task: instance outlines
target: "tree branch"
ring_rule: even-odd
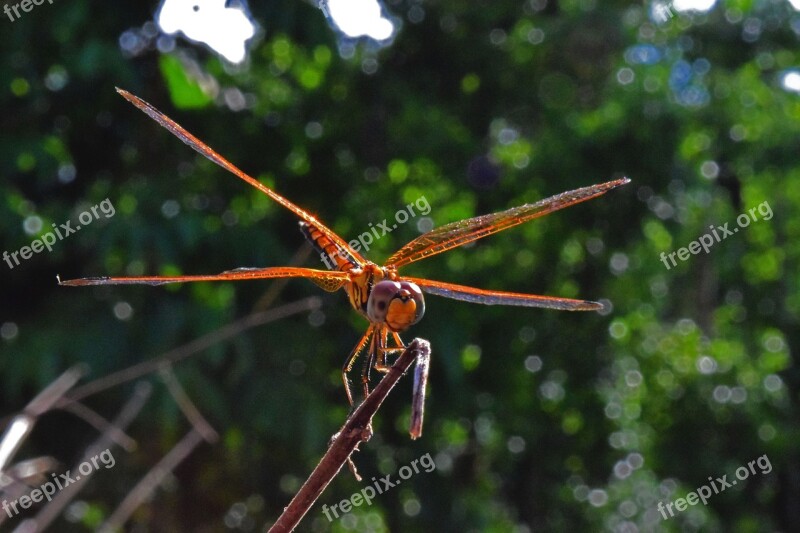
[[[268,533],[282,533],[292,531],[298,524],[361,442],[369,440],[372,435],[371,420],[393,387],[415,360],[427,362],[430,352],[430,344],[424,339],[414,339],[405,350],[378,385],[352,414],[337,434],[320,462],[310,476],[272,527],[268,529]]]
[[[89,396],[143,376],[158,370],[166,365],[175,363],[208,348],[219,342],[236,336],[250,328],[266,324],[301,312],[319,309],[322,300],[318,297],[313,296],[272,309],[255,313],[213,331],[193,340],[187,344],[171,350],[153,359],[147,360],[140,363],[95,380],[75,389],[59,401],[56,405],[63,408],[66,404]]]

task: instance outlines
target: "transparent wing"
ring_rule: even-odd
[[[471,242],[555,211],[599,196],[614,188],[630,182],[629,178],[622,178],[617,180],[565,192],[531,204],[527,204],[496,213],[484,215],[447,224],[418,237],[404,246],[386,261],[386,266],[399,267]]]
[[[289,278],[293,277],[308,278],[327,290],[334,291],[343,285],[349,278],[348,273],[337,271],[325,271],[313,269],[296,267],[270,267],[268,268],[240,268],[213,275],[158,276],[124,277],[91,277],[62,281],[58,279],[59,285],[70,286],[134,284],[159,285],[171,283],[206,281],[224,281],[252,279],[279,278]]]
[[[585,311],[600,310],[604,308],[603,304],[596,302],[538,295],[487,290],[432,280],[402,276],[402,280],[414,283],[420,287],[425,293],[457,300],[486,305],[499,305],[533,307],[570,311]]]
[[[185,143],[202,155],[267,195],[275,201],[291,211],[307,223],[317,228],[331,240],[344,249],[361,265],[365,264],[366,260],[348,245],[344,240],[314,217],[301,208],[248,175],[242,171],[174,121],[147,102],[122,89],[116,88],[117,92]]]

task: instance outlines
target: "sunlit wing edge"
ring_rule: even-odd
[[[564,208],[595,198],[617,187],[629,183],[630,179],[625,177],[615,180],[564,192],[533,203],[515,207],[496,213],[487,214],[443,225],[420,236],[405,245],[386,261],[386,266],[400,267],[463,245]]]
[[[364,265],[367,261],[347,244],[343,239],[303,209],[253,178],[241,170],[166,115],[144,100],[123,89],[116,87],[118,93],[183,142],[205,157],[259,190],[292,212],[306,222],[315,226],[330,239],[348,251],[360,265]]]
[[[313,269],[296,267],[271,267],[267,268],[241,268],[224,272],[214,275],[156,276],[112,277],[89,277],[62,281],[57,275],[58,284],[64,286],[115,285],[139,284],[155,286],[173,283],[208,281],[230,281],[252,279],[285,278],[297,277],[302,278],[309,278],[316,282],[343,283],[349,279],[348,273],[337,271],[325,271]]]
[[[556,297],[499,291],[494,291],[420,278],[407,277],[403,276],[402,279],[416,284],[426,293],[456,300],[485,305],[500,305],[543,308],[570,311],[595,311],[604,309],[604,305],[597,302]]]

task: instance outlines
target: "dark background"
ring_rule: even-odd
[[[780,84],[787,69],[797,68],[800,18],[788,2],[728,1],[705,13],[678,13],[658,24],[643,3],[578,1],[392,1],[386,7],[401,27],[391,45],[342,40],[316,6],[294,0],[257,3],[251,13],[262,29],[245,66],[232,69],[201,46],[179,39],[171,51],[160,53],[145,26],[157,5],[58,0],[36,7],[18,21],[0,20],[0,243],[9,253],[108,197],[117,210],[14,268],[0,262],[0,399],[4,424],[56,376],[79,362],[90,367],[84,383],[149,359],[256,312],[319,294],[322,306],[241,333],[173,366],[177,379],[221,440],[199,445],[125,525],[136,531],[252,531],[275,519],[319,459],[348,412],[338,370],[367,323],[350,309],[342,293],[327,294],[306,280],[197,284],[166,287],[58,288],[54,276],[215,273],[236,267],[286,265],[307,248],[293,215],[192,151],[114,93],[118,85],[151,102],[237,165],[351,239],[423,195],[432,207],[427,219],[413,219],[376,243],[367,255],[379,263],[423,229],[626,175],[633,183],[583,204],[405,268],[405,274],[488,288],[609,301],[608,313],[577,313],[473,305],[429,296],[425,319],[403,336],[429,338],[434,348],[424,436],[413,442],[407,435],[411,379],[405,378],[376,417],[375,436],[354,459],[368,484],[429,452],[438,464],[331,524],[320,511],[363,488],[348,472],[341,472],[300,526],[302,531],[796,531],[800,524],[800,460],[797,443],[800,202],[800,96]],[[114,447],[115,467],[96,473],[57,530],[93,530],[191,427],[155,372],[153,394],[128,432],[140,445],[132,454]],[[43,416],[15,459],[52,455],[60,473],[77,463],[98,430],[58,409]],[[773,466],[665,522],[655,508],[765,455]],[[659,258],[764,203],[775,213],[669,270]],[[87,406],[112,419],[135,389],[131,381],[84,399]],[[124,31],[141,39],[134,54],[119,45]],[[305,256],[300,265],[324,268],[315,257]]]

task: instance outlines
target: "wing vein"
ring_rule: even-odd
[[[539,295],[488,290],[421,278],[407,277],[403,276],[403,280],[414,283],[427,293],[456,300],[487,305],[500,305],[544,308],[571,311],[583,311],[600,310],[604,308],[603,304],[597,302]]]
[[[443,225],[420,236],[405,245],[387,260],[386,265],[399,267],[454,248],[564,208],[599,196],[614,188],[629,182],[628,177],[562,193],[531,204],[527,204],[496,213],[483,215]]]

